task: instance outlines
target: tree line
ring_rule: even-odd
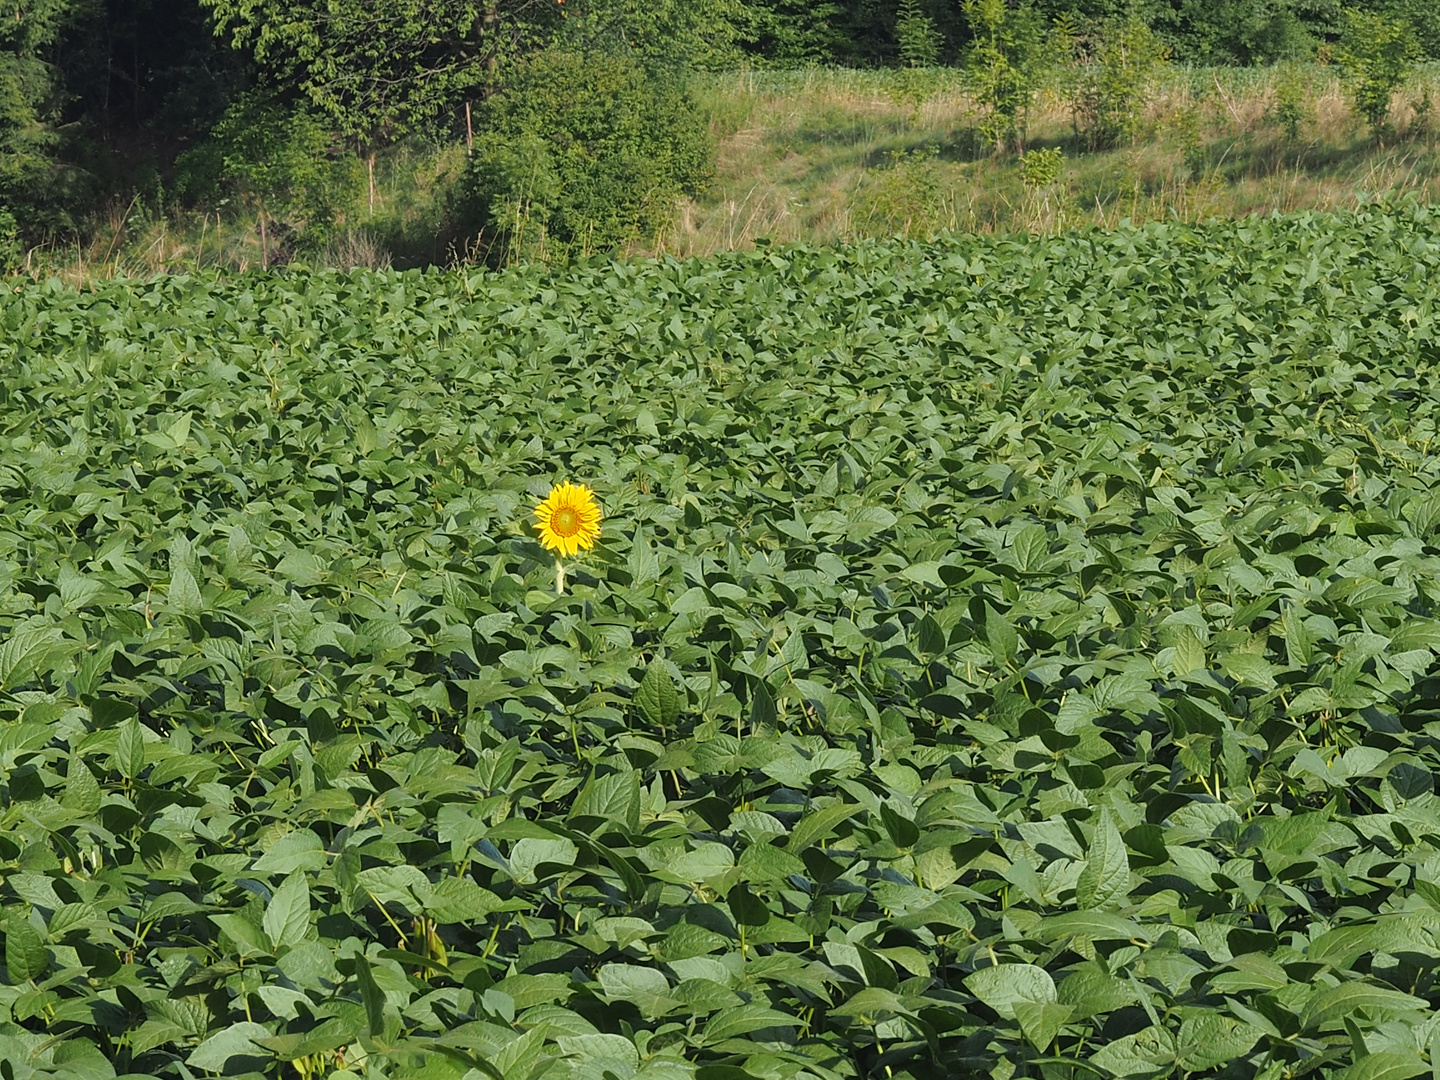
[[[827,64],[865,67],[963,65],[976,74],[1000,146],[1013,139],[1037,65],[1054,63],[1055,42],[1114,42],[1141,31],[1146,47],[1195,64],[1257,64],[1368,48],[1371,67],[1401,69],[1419,57],[1440,57],[1440,14],[1423,0],[618,0],[16,0],[0,21],[0,252],[76,230],[84,213],[122,189],[166,188],[166,197],[199,197],[222,183],[257,205],[263,232],[266,201],[298,204],[297,220],[323,223],[337,145],[372,173],[376,152],[401,139],[473,140],[478,127],[509,134],[504,153],[475,164],[473,190],[492,191],[498,174],[530,176],[522,197],[478,210],[482,218],[535,206],[595,228],[594,208],[572,205],[581,195],[575,174],[602,188],[648,184],[664,198],[667,181],[704,175],[704,143],[674,81],[680,70]],[[558,109],[601,141],[632,138],[617,150],[623,167],[595,167],[595,149],[562,138],[537,149],[526,140],[552,122]],[[656,124],[669,125],[662,141],[644,139]]]

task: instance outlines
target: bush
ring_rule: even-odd
[[[627,55],[546,52],[525,59],[480,109],[475,149],[461,183],[460,217],[464,227],[481,234],[481,245],[495,261],[603,251],[654,240],[670,224],[680,195],[696,192],[713,173],[714,147],[707,125],[683,84],[674,78],[649,71]]]
[[[1039,13],[1025,2],[1013,8],[1001,0],[964,0],[963,9],[975,35],[966,60],[975,96],[983,111],[979,130],[982,140],[999,152],[1014,146],[1017,152],[1023,152],[1026,118],[1036,93],[1045,77],[1058,64],[1059,37],[1049,34]]]
[[[174,192],[195,201],[224,193],[257,215],[266,233],[273,227],[281,236],[294,235],[311,248],[323,244],[341,207],[359,186],[359,161],[316,115],[302,107],[292,106],[264,94],[251,93],[237,99],[200,145],[178,158]]]
[[[1123,21],[1106,24],[1093,36],[1077,38],[1083,62],[1075,84],[1072,101],[1077,130],[1092,148],[1110,147],[1136,138],[1143,115],[1143,96],[1149,84],[1168,62],[1168,50],[1147,24],[1132,16]]]
[[[1344,70],[1352,104],[1366,120],[1373,134],[1378,138],[1387,130],[1390,104],[1394,92],[1403,82],[1421,53],[1421,43],[1412,24],[1408,20],[1377,12],[1348,9],[1344,12],[1341,37],[1333,54]]]
[[[878,233],[927,239],[956,224],[953,177],[948,176],[939,160],[939,147],[931,146],[906,152],[892,151],[888,167],[873,170],[866,175],[857,193],[856,208],[861,231],[866,235]]]
[[[1294,144],[1300,140],[1303,127],[1312,117],[1307,102],[1308,82],[1305,71],[1297,62],[1289,61],[1278,67],[1275,98],[1270,114],[1283,130],[1287,142]]]
[[[18,224],[15,217],[7,208],[0,206],[0,273],[11,273],[17,269],[24,257],[24,246],[19,235]]]

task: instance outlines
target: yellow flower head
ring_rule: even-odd
[[[593,547],[600,532],[601,511],[595,501],[593,491],[585,486],[566,482],[554,487],[545,500],[536,506],[534,513],[539,522],[534,527],[540,534],[540,544],[546,549],[555,551],[558,555],[573,556],[581,549],[588,550]]]

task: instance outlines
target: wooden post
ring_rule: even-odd
[[[470,155],[473,149],[473,134],[472,109],[471,102],[467,100],[465,104],[466,129],[467,137],[467,156]]]

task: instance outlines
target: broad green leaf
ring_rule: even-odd
[[[1305,1003],[1299,1017],[1302,1030],[1312,1030],[1363,1009],[1373,1017],[1386,1017],[1414,1010],[1426,1010],[1428,1006],[1424,999],[1368,982],[1348,981],[1335,986],[1317,990]]]
[[[37,979],[47,970],[50,960],[50,955],[40,934],[27,920],[18,914],[13,914],[6,920],[3,927],[5,938],[5,961],[11,985],[16,985]]]
[[[1416,1054],[1397,1051],[1382,1051],[1370,1053],[1335,1073],[1336,1080],[1409,1080],[1413,1077],[1431,1072],[1431,1066]]]
[[[1037,1001],[1022,999],[1013,1002],[1011,1007],[1027,1040],[1039,1051],[1043,1052],[1048,1049],[1062,1027],[1075,1011],[1073,1006],[1053,1001]]]
[[[641,789],[639,773],[631,768],[590,778],[577,796],[570,812],[570,818],[595,818],[605,822],[614,823],[633,830],[639,826]]]
[[[44,668],[47,660],[61,640],[59,629],[52,627],[20,626],[10,631],[0,645],[0,686],[7,690],[12,690],[26,683]]]
[[[578,850],[575,844],[566,839],[549,839],[525,838],[516,842],[510,854],[509,862],[517,883],[524,885],[536,884],[537,874],[542,867],[547,866],[562,868],[573,866]]]
[[[635,700],[647,720],[663,728],[674,724],[679,718],[682,706],[680,694],[663,660],[656,659],[648,667],[637,690]]]
[[[275,891],[265,911],[263,922],[263,927],[272,947],[278,953],[283,947],[297,945],[305,936],[310,927],[311,904],[310,892],[304,871],[290,873]]]
[[[1181,1025],[1178,1037],[1182,1065],[1187,1069],[1198,1071],[1211,1069],[1228,1064],[1245,1056],[1264,1034],[1260,1029],[1215,1012],[1187,1017]]]
[[[181,562],[175,566],[172,572],[168,596],[168,604],[171,611],[181,615],[198,616],[205,610],[205,603],[199,587],[190,569],[185,563]]]
[[[1112,817],[1107,813],[1102,815],[1093,832],[1085,866],[1076,882],[1076,903],[1087,909],[1102,908],[1125,897],[1129,889],[1130,868],[1125,843]]]
[[[820,841],[828,837],[840,824],[863,811],[861,805],[841,803],[816,810],[802,817],[795,827],[787,842],[787,851],[798,854]]]
[[[1031,964],[1002,964],[977,970],[964,980],[965,987],[985,1004],[1005,1019],[1015,1019],[1015,1003],[1023,1001],[1040,1003],[1057,1001],[1056,987],[1053,979],[1045,969]]]
[[[256,874],[277,874],[288,875],[298,870],[320,870],[329,863],[322,842],[314,832],[308,829],[302,829],[287,834],[279,839],[255,862],[253,869]]]
[[[65,787],[61,803],[68,808],[82,814],[92,815],[99,810],[102,800],[102,791],[93,773],[82,757],[77,755],[71,757],[67,771]]]
[[[261,1024],[249,1021],[239,1021],[204,1040],[184,1060],[188,1067],[220,1073],[237,1073],[266,1067],[273,1059],[272,1053],[259,1042],[272,1036],[273,1032]]]
[[[985,632],[995,663],[1003,667],[1013,664],[1018,653],[1019,637],[1013,625],[1002,615],[991,607],[985,616]]]
[[[138,777],[144,768],[146,757],[145,742],[143,736],[143,730],[138,720],[132,717],[121,724],[117,730],[117,738],[115,754],[115,765],[122,776],[132,780]]]

